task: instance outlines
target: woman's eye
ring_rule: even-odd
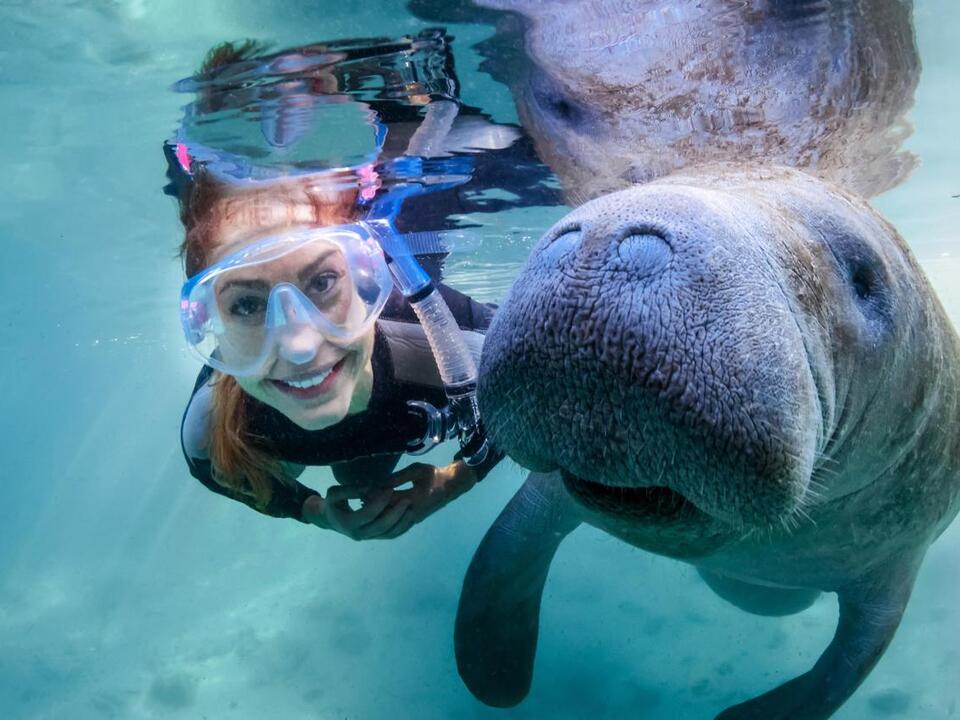
[[[264,298],[257,296],[244,296],[234,300],[230,307],[230,314],[235,317],[242,318],[251,318],[260,316],[265,312],[267,303]]]
[[[322,295],[328,293],[335,285],[338,279],[337,273],[323,273],[315,276],[311,279],[308,287],[308,291],[313,294]]]

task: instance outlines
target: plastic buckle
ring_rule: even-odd
[[[426,425],[424,433],[418,440],[408,442],[407,447],[408,452],[413,455],[421,455],[428,452],[441,443],[448,439],[455,437],[457,433],[457,426],[449,406],[439,409],[426,401],[411,400],[407,402],[410,414],[423,415]]]

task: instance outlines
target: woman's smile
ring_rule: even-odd
[[[324,395],[332,388],[340,374],[347,360],[347,355],[332,365],[308,375],[301,375],[297,377],[282,379],[268,379],[270,383],[282,393],[298,399],[311,399]]]

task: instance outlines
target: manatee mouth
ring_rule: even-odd
[[[609,486],[585,480],[561,470],[561,476],[565,486],[577,502],[589,509],[606,514],[627,516],[638,519],[655,520],[668,520],[686,518],[701,514],[698,508],[680,494],[666,487],[659,486],[636,488]]]

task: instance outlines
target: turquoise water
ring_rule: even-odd
[[[745,615],[712,595],[687,566],[640,552],[591,529],[581,529],[559,550],[546,591],[533,692],[516,710],[498,711],[479,705],[459,682],[453,662],[452,627],[462,574],[481,536],[524,477],[519,467],[502,466],[472,493],[395,542],[356,544],[335,534],[262,517],[203,490],[186,472],[179,449],[178,423],[197,368],[183,346],[174,308],[182,272],[173,254],[180,235],[172,200],[160,195],[165,165],[159,146],[176,124],[182,99],[166,88],[192,72],[207,48],[224,39],[252,36],[288,45],[343,36],[396,35],[427,27],[395,3],[202,1],[0,3],[0,61],[6,174],[0,201],[0,237],[10,253],[0,267],[4,292],[0,335],[6,469],[0,531],[0,718],[494,718],[703,718],[807,669],[829,641],[837,616],[832,595],[794,618],[770,619]],[[960,321],[956,227],[960,227],[960,149],[955,130],[960,104],[955,88],[960,7],[951,1],[918,1],[914,17],[923,68],[907,144],[923,163],[908,181],[875,201],[911,243],[955,322]],[[955,524],[930,549],[901,629],[881,663],[836,718],[948,718],[958,713],[960,525]],[[484,299],[500,298],[531,243],[563,210],[554,208],[508,212],[494,222],[503,239],[452,268],[450,283]],[[516,120],[509,91],[479,71],[473,44],[490,35],[491,28],[451,25],[463,97],[504,123]],[[323,470],[311,470],[305,481],[323,487],[331,481]]]

